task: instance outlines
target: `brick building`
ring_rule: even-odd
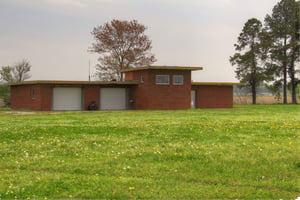
[[[232,108],[233,104],[233,86],[236,83],[199,83],[191,82],[191,72],[194,70],[202,70],[202,67],[179,67],[157,66],[148,66],[146,67],[130,69],[122,71],[125,81],[121,82],[99,82],[95,81],[91,82],[85,81],[27,81],[15,84],[11,84],[11,107],[14,109],[25,109],[49,111],[52,110],[87,110],[92,108],[99,110],[115,110],[138,109],[173,109],[206,108]]]

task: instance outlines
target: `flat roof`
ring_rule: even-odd
[[[240,85],[244,85],[244,83],[240,83],[228,82],[192,82],[192,85],[204,85],[208,86],[206,85],[211,86],[209,85],[214,86],[225,86]]]
[[[62,85],[138,85],[139,83],[135,81],[127,81],[121,82],[111,81],[107,82],[99,81],[70,81],[52,80],[38,80],[34,81],[26,81],[18,83],[14,83],[8,84],[12,86],[16,85],[30,85],[43,84]],[[220,86],[224,86],[229,85],[227,86],[234,85],[244,85],[244,83],[224,82],[192,82],[192,85],[210,85],[215,86],[213,85]]]
[[[122,72],[137,71],[141,70],[156,69],[173,70],[203,70],[203,67],[197,67],[181,66],[146,66],[144,67],[131,68],[124,70],[120,71]]]
[[[136,85],[139,83],[132,81],[121,82],[113,81],[106,82],[100,81],[69,81],[51,80],[38,80],[34,81],[26,81],[18,83],[14,83],[8,84],[12,86],[17,85],[29,85],[42,84],[46,84],[63,85]]]

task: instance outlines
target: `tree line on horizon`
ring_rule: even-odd
[[[258,18],[251,18],[245,23],[241,33],[239,34],[236,45],[234,44],[236,53],[229,59],[232,65],[236,67],[235,73],[237,78],[248,88],[251,90],[252,98],[252,103],[256,105],[256,99],[257,89],[260,85],[265,84],[275,94],[277,98],[281,98],[281,91],[282,89],[283,103],[287,105],[287,92],[289,88],[291,91],[293,104],[297,104],[297,86],[300,85],[300,47],[300,0],[282,0],[273,7],[272,14],[267,14],[264,20],[264,25]]]

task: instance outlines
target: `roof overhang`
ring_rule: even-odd
[[[39,80],[37,81],[26,81],[18,83],[13,83],[9,84],[10,86],[25,85],[33,85],[42,84],[59,85],[136,85],[139,83],[132,81],[121,82],[113,81],[106,82],[98,81],[64,81],[46,80]]]
[[[203,70],[203,67],[197,67],[181,66],[147,66],[143,67],[131,68],[124,70],[120,71],[123,72],[138,71],[143,70],[188,70],[192,71],[197,70]]]
[[[227,82],[192,82],[193,87],[194,86],[199,86],[197,85],[202,86],[200,85],[207,86],[229,86],[238,85],[242,86],[246,84],[242,83],[239,83]]]

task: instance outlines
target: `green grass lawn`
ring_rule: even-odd
[[[114,199],[195,199],[227,198],[234,199],[294,199],[300,196],[300,106],[294,105],[266,105],[255,106],[237,106],[233,109],[224,109],[165,111],[111,111],[89,112],[38,112],[25,114],[7,110],[0,110],[0,199],[10,199],[14,198],[23,199],[89,198]]]

